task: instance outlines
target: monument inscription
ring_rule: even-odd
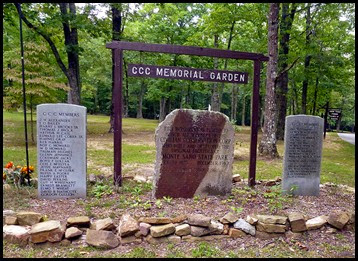
[[[166,196],[187,198],[191,198],[195,195],[224,195],[231,192],[233,152],[234,142],[234,130],[227,117],[223,113],[197,110],[178,109],[170,113],[162,123],[157,128],[155,137],[156,141],[157,151],[153,193],[154,197],[159,198]]]
[[[38,162],[38,196],[41,198],[51,199],[64,198],[86,198],[86,108],[82,106],[67,104],[42,104],[37,106],[37,140]]]
[[[322,151],[323,129],[324,120],[318,116],[296,115],[292,116],[286,116],[284,152],[284,169],[282,183],[283,194],[288,194],[290,191],[294,186],[293,195],[310,195],[319,196],[320,172]]]

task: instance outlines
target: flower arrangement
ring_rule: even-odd
[[[28,166],[23,166],[23,167],[19,165],[15,166],[12,161],[11,161],[7,163],[3,169],[3,183],[7,183],[13,184],[17,187],[19,187],[19,185],[25,185],[25,179],[31,178],[31,173],[35,172],[34,171],[34,167],[32,166],[26,167]]]

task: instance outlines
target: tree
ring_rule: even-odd
[[[285,120],[286,116],[287,104],[288,82],[288,63],[289,45],[291,30],[293,22],[297,7],[296,3],[291,3],[291,10],[289,11],[290,3],[282,3],[282,12],[280,26],[280,36],[279,55],[278,59],[279,73],[276,84],[276,89],[277,115],[277,127],[276,136],[278,140],[283,140],[284,138]]]
[[[279,3],[270,3],[270,9],[268,19],[268,46],[269,60],[267,65],[266,86],[265,109],[265,114],[263,132],[261,141],[259,145],[259,154],[272,158],[279,157],[276,145],[276,115],[275,92],[275,81],[277,74],[278,50],[278,25],[279,7]]]
[[[68,67],[67,69],[62,59],[54,42],[50,36],[45,30],[43,25],[41,26],[36,26],[31,22],[27,18],[22,11],[19,3],[14,3],[19,14],[21,18],[25,23],[28,27],[32,29],[40,35],[48,42],[55,57],[58,65],[61,69],[65,75],[68,81],[70,88],[68,94],[68,103],[71,103],[79,105],[80,103],[80,86],[79,63],[79,53],[78,38],[76,22],[74,22],[76,18],[76,8],[74,3],[59,3],[60,9],[62,22],[65,39],[65,47],[67,55],[68,61]]]

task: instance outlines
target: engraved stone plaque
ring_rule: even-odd
[[[155,134],[156,148],[156,156],[155,175],[153,181],[153,197],[158,198],[169,196],[175,198],[191,198],[195,195],[224,195],[231,192],[232,180],[232,168],[234,144],[234,130],[227,116],[219,112],[198,110],[178,109],[170,113],[162,123],[158,127]]]
[[[38,194],[39,198],[51,199],[74,198],[86,198],[86,107],[69,104],[42,104],[37,106],[37,135],[38,169]]]
[[[323,128],[324,120],[318,116],[298,115],[286,116],[284,151],[284,160],[282,184],[283,194],[289,194],[291,189],[294,195],[311,196],[318,196],[319,194],[320,175],[322,151],[323,133]]]

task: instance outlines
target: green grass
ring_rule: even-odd
[[[321,183],[328,182],[344,184],[355,187],[355,146],[346,142],[341,140],[335,132],[328,132],[323,144],[323,149],[321,171]],[[109,125],[109,116],[101,115],[87,115],[87,130],[88,138],[94,139],[98,138],[108,144],[108,148],[87,148],[87,159],[94,164],[88,164],[88,173],[101,174],[101,167],[113,167],[113,134],[108,133]],[[23,113],[17,112],[7,112],[3,111],[3,162],[13,161],[17,165],[26,165],[24,134]],[[155,159],[155,147],[144,142],[141,144],[131,144],[129,138],[129,142],[123,142],[122,147],[122,164],[145,164],[154,163]],[[233,166],[233,173],[238,173],[244,178],[248,178],[249,160],[250,134],[250,127],[237,127],[236,142],[235,149],[245,149],[245,153],[239,153],[238,158],[235,158]],[[283,163],[283,149],[284,145],[283,141],[278,141],[277,146],[281,158],[269,161],[260,157],[257,158],[256,179],[271,179],[282,175]],[[154,136],[155,129],[158,125],[158,121],[154,120],[127,118],[123,118],[123,133],[130,134],[138,139],[143,132]],[[28,124],[29,148],[29,161],[35,168],[34,176],[36,177],[37,163],[37,153],[36,144],[31,141],[30,126]],[[34,123],[34,136],[36,139],[36,122]],[[29,123],[30,115],[28,112],[27,117]],[[34,114],[34,122],[36,119],[36,114]],[[260,132],[258,139],[260,141]]]

